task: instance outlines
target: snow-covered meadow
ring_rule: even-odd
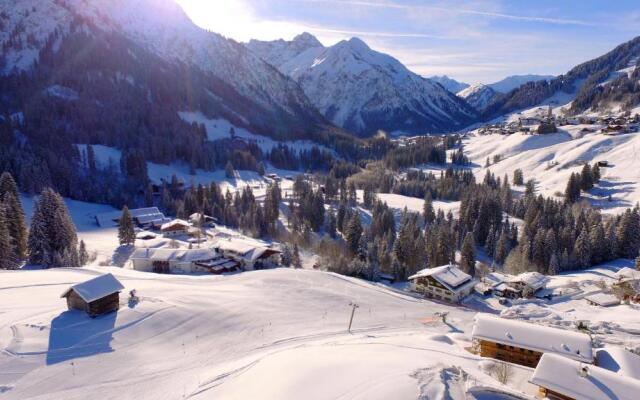
[[[581,170],[585,162],[592,164],[599,161],[607,161],[611,166],[601,168],[602,178],[600,184],[590,192],[589,199],[593,204],[608,213],[618,213],[640,201],[640,133],[630,133],[617,136],[609,136],[598,133],[579,134],[582,125],[571,126],[561,127],[559,133],[540,135],[517,133],[507,136],[495,134],[489,135],[471,135],[464,140],[465,152],[475,166],[474,171],[477,178],[482,179],[488,170],[500,177],[507,175],[512,179],[514,170],[522,168],[525,180],[532,179],[536,181],[537,192],[545,196],[560,198],[557,194],[563,194],[570,175]],[[485,162],[489,157],[491,165],[485,168]],[[494,156],[499,156],[501,161],[494,163]],[[518,191],[524,188],[513,187]],[[607,201],[610,195],[613,201]]]

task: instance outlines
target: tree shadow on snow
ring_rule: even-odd
[[[112,312],[91,319],[87,314],[81,311],[73,310],[63,312],[52,320],[49,339],[49,345],[46,358],[46,364],[51,365],[75,359],[113,351],[110,345],[118,312]]]

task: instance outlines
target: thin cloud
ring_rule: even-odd
[[[530,16],[510,14],[486,11],[461,8],[453,8],[434,6],[419,6],[407,5],[390,2],[376,2],[356,0],[293,0],[297,2],[312,3],[327,3],[378,8],[396,9],[412,11],[435,11],[446,12],[455,14],[481,16],[483,17],[503,19],[516,21],[533,22],[563,25],[590,26],[601,26],[602,24],[593,22],[574,19],[556,18]]]
[[[346,35],[354,35],[366,37],[375,37],[398,38],[426,38],[433,39],[454,40],[458,38],[451,36],[438,35],[419,33],[388,32],[372,31],[367,31],[349,30],[325,28],[318,27],[306,26],[306,29],[312,32],[332,33]]]

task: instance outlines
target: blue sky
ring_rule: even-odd
[[[559,74],[582,62],[603,54],[617,45],[640,34],[640,2],[630,0],[614,1],[578,0],[495,1],[483,0],[450,1],[389,0],[178,0],[193,20],[200,26],[240,41],[246,41],[252,38],[265,40],[292,39],[296,34],[307,31],[318,37],[326,46],[356,36],[366,41],[373,49],[393,55],[415,72],[425,76],[446,74],[457,79],[471,83],[489,83],[514,74]]]

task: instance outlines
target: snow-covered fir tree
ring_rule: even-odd
[[[55,267],[76,267],[80,265],[78,254],[78,241],[75,226],[72,221],[67,208],[61,196],[52,189],[47,188],[43,190],[35,205],[28,240],[29,263],[42,265],[48,268]]]
[[[135,243],[135,234],[134,223],[129,210],[127,206],[123,206],[122,215],[119,221],[118,235],[119,241],[121,245],[129,245]]]

